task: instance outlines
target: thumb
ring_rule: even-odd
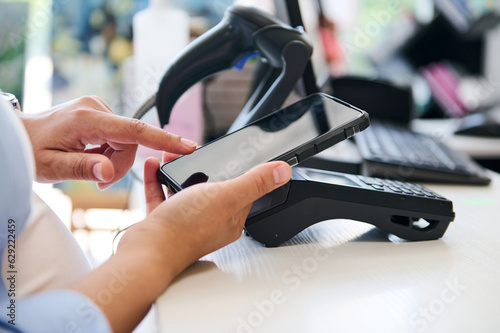
[[[285,162],[281,162],[270,162],[255,167],[244,174],[234,179],[225,182],[239,198],[238,203],[241,209],[268,193],[285,184],[289,181],[292,175],[292,168]]]
[[[105,156],[100,154],[78,153],[68,153],[64,152],[59,158],[59,166],[57,166],[58,171],[58,180],[65,179],[83,180],[99,182],[108,182],[112,180],[114,176],[114,168],[112,162]]]

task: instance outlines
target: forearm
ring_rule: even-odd
[[[163,292],[178,273],[179,268],[176,269],[175,258],[172,258],[173,264],[167,264],[169,254],[165,253],[162,258],[148,249],[144,249],[146,245],[142,248],[132,249],[123,249],[95,270],[69,288],[90,298],[103,312],[107,318],[114,332],[131,332],[142,320],[158,296]]]

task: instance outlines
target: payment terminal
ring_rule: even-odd
[[[254,202],[245,226],[246,233],[251,237],[269,247],[275,247],[287,241],[309,226],[322,221],[337,219],[349,219],[369,223],[387,232],[404,239],[414,241],[433,240],[442,237],[455,216],[452,202],[420,185],[405,182],[367,177],[308,168],[294,167],[292,179],[289,183]]]

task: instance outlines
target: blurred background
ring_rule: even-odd
[[[165,66],[185,45],[217,24],[221,19],[226,8],[234,3],[230,0],[178,0],[167,1],[176,18],[158,25],[155,43],[137,39],[139,35],[134,18],[150,5],[148,0],[44,0],[16,1],[0,0],[0,88],[4,91],[14,93],[20,100],[24,112],[33,113],[84,95],[99,95],[117,114],[131,116],[139,105],[153,92]],[[414,110],[418,118],[460,118],[500,103],[500,67],[497,55],[500,50],[500,31],[498,27],[500,4],[497,0],[470,1],[412,0],[377,1],[373,0],[308,0],[299,2],[306,29],[315,44],[313,64],[317,78],[349,75],[386,80],[392,84],[412,87],[414,95]],[[53,186],[36,184],[37,191],[56,211],[80,242],[93,264],[97,265],[111,255],[113,238],[119,230],[138,221],[144,216],[140,180],[140,162],[147,156],[159,153],[141,150],[134,172],[107,191],[99,192],[93,183],[67,182]],[[200,143],[209,141],[224,133],[246,102],[254,75],[256,60],[247,63],[242,71],[230,70],[207,79],[192,89],[177,108],[196,113],[201,119],[200,126],[181,125],[170,130],[195,139]],[[152,84],[139,71],[142,60],[158,53],[156,49],[170,53],[159,68],[150,69]],[[243,1],[237,3],[256,7],[278,15],[274,0]],[[452,91],[443,88],[450,87],[432,76],[436,69],[444,70],[454,83]],[[144,119],[153,124],[158,124],[153,111]],[[178,40],[185,35],[187,40]]]

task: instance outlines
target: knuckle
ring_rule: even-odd
[[[99,96],[95,95],[86,95],[88,96],[84,96],[84,97],[88,103],[91,103],[95,105],[103,104],[104,102]]]
[[[84,96],[79,98],[78,100],[78,104],[82,105],[92,110],[102,111],[106,112],[110,112],[109,111],[105,102],[99,97],[95,95],[87,95],[89,96]]]
[[[99,96],[95,95],[89,95],[88,97],[93,100],[97,102],[103,103],[103,101]]]
[[[79,98],[79,102],[86,105],[95,105],[99,100],[97,96],[93,95],[86,95],[88,96],[83,96]]]
[[[178,136],[168,131],[163,131],[164,135],[167,139],[168,140],[174,139],[178,138]]]
[[[72,110],[71,112],[75,118],[83,118],[83,119],[89,116],[93,111],[87,107],[80,107]]]
[[[130,130],[135,133],[139,135],[143,134],[147,129],[148,128],[147,124],[140,120],[136,119],[130,119]]]
[[[87,170],[86,166],[87,164],[85,159],[78,159],[74,165],[73,166],[74,179],[77,180],[86,180]]]

